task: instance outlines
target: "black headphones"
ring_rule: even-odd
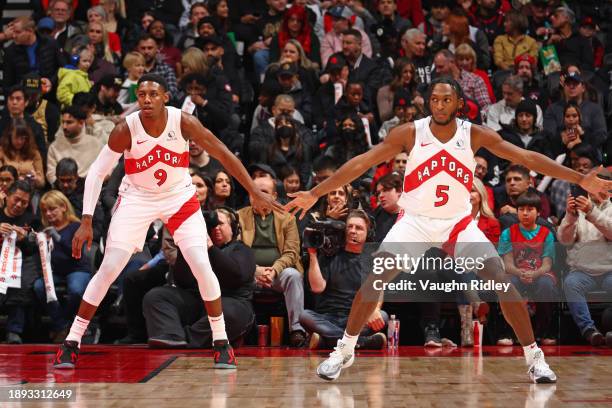
[[[237,240],[241,233],[241,227],[239,221],[239,215],[235,210],[227,206],[221,205],[216,207],[214,211],[221,210],[224,214],[228,216],[230,220],[230,224],[232,231],[232,241]]]
[[[349,215],[347,215],[347,223],[349,217],[351,213],[355,212],[359,213],[363,216],[368,218],[369,221],[368,226],[367,234],[366,238],[366,242],[373,242],[375,237],[376,225],[374,218],[370,215],[364,210],[360,208],[355,208],[357,209],[353,209],[349,210]]]

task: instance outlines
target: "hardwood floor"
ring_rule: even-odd
[[[394,356],[383,352],[361,353],[352,367],[344,371],[338,381],[326,382],[315,376],[315,368],[327,353],[275,348],[242,348],[237,351],[239,370],[213,370],[210,350],[150,350],[144,347],[85,346],[76,370],[61,371],[53,370],[50,364],[55,347],[46,345],[11,346],[1,345],[0,350],[0,388],[2,392],[1,406],[130,407],[221,407],[310,407],[522,407],[535,408],[547,406],[592,407],[612,406],[612,350],[581,347],[554,347],[545,349],[548,361],[560,378],[557,385],[534,385],[529,383],[523,358],[518,347],[511,348],[484,347],[481,353],[471,349],[426,350],[421,347],[403,347]],[[76,399],[69,403],[38,401],[7,404],[6,393],[9,389],[39,389],[43,387],[70,388],[76,393]]]

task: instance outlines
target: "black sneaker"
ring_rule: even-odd
[[[300,348],[304,347],[307,343],[307,336],[305,332],[301,330],[292,331],[289,337],[289,343],[290,347],[299,348]]]
[[[227,340],[218,340],[213,342],[214,362],[214,368],[223,369],[237,369],[236,361],[233,350],[231,346]]]
[[[585,332],[584,337],[592,346],[600,346],[604,344],[605,340],[604,335],[595,328],[590,328]]]
[[[425,342],[424,347],[442,347],[441,337],[439,331],[438,327],[434,324],[429,324],[424,331]]]
[[[54,368],[59,369],[70,369],[75,368],[78,357],[79,352],[78,343],[74,341],[65,341],[61,344],[53,362]]]
[[[357,343],[356,348],[360,349],[379,350],[385,348],[387,342],[387,338],[385,334],[381,332],[378,332],[373,335],[364,337],[360,336]]]

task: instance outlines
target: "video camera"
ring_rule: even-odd
[[[325,256],[330,256],[336,253],[340,248],[344,246],[345,238],[346,222],[335,220],[317,220],[304,230],[303,236],[303,240],[305,248],[318,248]]]

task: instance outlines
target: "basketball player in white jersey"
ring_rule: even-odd
[[[522,149],[505,141],[495,131],[455,118],[464,105],[460,85],[452,79],[441,78],[432,82],[429,88],[428,102],[431,116],[393,129],[384,141],[367,152],[348,161],[333,175],[309,191],[290,194],[294,199],[284,207],[295,214],[302,210],[301,217],[321,196],[355,179],[373,166],[387,161],[402,151],[409,154],[404,180],[404,190],[399,202],[405,214],[395,223],[379,248],[379,254],[395,254],[399,245],[410,256],[417,257],[424,252],[424,243],[445,243],[444,247],[451,256],[473,256],[474,246],[479,246],[478,255],[484,258],[484,268],[477,273],[482,278],[506,283],[510,280],[496,251],[471,218],[470,192],[475,168],[474,154],[481,146],[502,158],[525,166],[538,172],[578,184],[591,193],[607,193],[612,187],[612,182],[597,177],[597,168],[585,176],[561,165],[540,154]],[[354,350],[359,333],[374,309],[382,293],[374,289],[373,279],[389,281],[399,274],[399,270],[391,270],[379,275],[369,277],[354,299],[344,336],[327,359],[318,366],[317,373],[322,379],[331,380],[338,378],[342,369],[351,366],[354,360]],[[504,316],[514,330],[523,347],[531,381],[538,383],[556,382],[556,376],[546,363],[542,352],[535,342],[528,312],[517,290],[512,286],[509,291],[497,293]]]
[[[81,338],[111,284],[123,269],[134,252],[142,249],[148,227],[155,219],[161,219],[166,225],[189,265],[198,283],[200,293],[205,304],[213,335],[214,368],[236,368],[235,359],[227,338],[221,304],[219,284],[208,259],[205,222],[188,172],[189,158],[189,140],[193,140],[221,163],[248,191],[253,207],[260,208],[283,208],[269,196],[258,189],[239,160],[208,130],[202,126],[198,119],[175,108],[165,106],[170,97],[165,80],[158,75],[146,74],[138,81],[137,94],[140,110],[129,115],[112,130],[107,144],[90,168],[85,183],[82,223],[73,238],[72,251],[74,258],[80,258],[84,242],[90,249],[92,240],[92,216],[105,178],[114,168],[122,154],[125,155],[125,176],[119,189],[119,194],[109,229],[103,262],[86,289],[77,315],[65,341],[60,347],[53,364],[57,368],[74,368],[77,360]]]

